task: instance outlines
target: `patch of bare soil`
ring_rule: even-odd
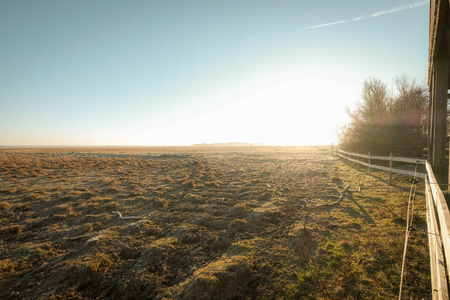
[[[151,149],[28,149],[2,150],[0,154],[0,299],[264,299],[268,298],[325,299],[342,299],[392,298],[398,296],[408,193],[407,178],[397,177],[395,186],[388,186],[385,174],[372,172],[372,177],[330,156],[329,149],[306,147],[291,148],[273,147],[219,147],[215,148]],[[428,298],[430,294],[425,209],[422,183],[418,188],[414,220],[415,230],[410,239],[403,293],[410,298]],[[336,201],[347,184],[354,190],[363,185],[362,192],[351,192],[337,205],[312,209],[308,207]]]

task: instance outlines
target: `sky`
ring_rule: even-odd
[[[346,107],[352,108],[360,99],[363,81],[369,78],[378,78],[390,85],[396,77],[405,75],[425,84],[427,78],[429,1],[393,0],[364,1],[356,0],[235,0],[224,1],[212,0],[78,1],[44,0],[38,1],[0,0],[0,146],[119,145],[189,145],[203,143],[245,142],[272,145],[325,145],[338,142],[337,129],[348,121]]]

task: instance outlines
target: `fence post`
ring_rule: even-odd
[[[359,165],[359,163],[356,163],[357,167],[357,171],[359,171],[360,170]],[[359,158],[358,157],[354,158],[359,161]],[[359,154],[359,151],[357,151],[357,154]]]
[[[371,166],[370,168],[371,162],[371,154],[369,150],[368,155],[368,165],[369,163],[368,171],[368,175],[371,175]]]
[[[392,183],[392,172],[393,162],[392,157],[393,159],[393,153],[390,153],[389,168],[390,168],[389,173],[389,185],[393,184]]]
[[[333,143],[331,143],[331,155],[333,158],[334,154]]]

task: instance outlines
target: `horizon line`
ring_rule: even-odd
[[[257,143],[233,142],[228,142],[226,143],[202,143],[186,145],[106,145],[45,145],[0,145],[0,149],[21,148],[80,148],[84,147],[89,148],[99,148],[103,147],[107,148],[134,147],[138,148],[151,147],[184,147],[219,146],[284,146],[288,147],[307,146],[328,146],[332,144],[337,145],[337,143],[324,144],[310,145],[306,144],[300,145],[276,144]]]

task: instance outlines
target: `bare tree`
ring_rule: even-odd
[[[408,150],[418,150],[426,144],[426,135],[427,109],[428,101],[425,87],[403,76],[395,79],[396,97],[389,96],[387,85],[380,80],[371,78],[364,82],[361,96],[361,100],[356,106],[354,110],[347,109],[347,112],[351,119],[350,123],[343,127],[339,135],[341,146],[351,151],[360,151],[365,152],[370,151],[379,153],[398,152],[404,152]]]
[[[398,93],[393,106],[394,124],[394,131],[396,143],[395,146],[402,148],[412,148],[409,150],[419,150],[426,145],[427,119],[428,109],[428,100],[427,89],[423,84],[419,84],[414,80],[410,80],[407,76],[403,76],[396,79],[395,83]]]
[[[361,97],[361,102],[357,103],[356,107],[353,111],[347,108],[347,112],[351,119],[351,121],[341,133],[341,143],[350,150],[369,151],[372,149],[379,149],[381,152],[387,143],[386,138],[387,128],[390,122],[390,110],[391,102],[388,96],[387,85],[378,79],[370,78],[364,82]]]

